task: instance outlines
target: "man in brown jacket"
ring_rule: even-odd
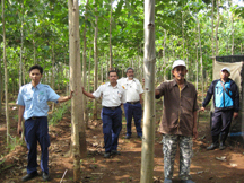
[[[165,183],[172,183],[173,172],[174,168],[174,162],[177,146],[177,141],[179,138],[180,144],[180,175],[182,182],[187,183],[194,183],[191,179],[190,172],[191,158],[193,154],[192,148],[193,144],[192,139],[193,136],[195,140],[198,136],[197,121],[197,112],[198,108],[197,101],[197,93],[194,86],[188,82],[184,79],[186,72],[185,62],[182,60],[177,60],[173,63],[173,67],[172,71],[174,78],[173,80],[164,82],[157,87],[155,91],[156,98],[161,98],[159,97],[164,96],[164,105],[163,120],[160,126],[160,132],[164,134],[163,139],[164,165]]]

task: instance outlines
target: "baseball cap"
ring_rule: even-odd
[[[129,70],[135,71],[132,69],[134,68],[129,67],[127,69],[127,73],[128,71]]]
[[[229,72],[230,74],[230,69],[226,67],[225,67],[221,69],[221,72],[225,70]]]
[[[185,64],[186,63],[182,60],[177,60],[175,61],[174,61],[172,70],[173,69],[176,67],[181,66],[186,67]]]

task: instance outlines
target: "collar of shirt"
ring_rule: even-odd
[[[128,77],[127,76],[127,81],[131,81]],[[134,77],[132,80],[133,81],[136,81]]]
[[[189,87],[189,83],[184,79],[184,85],[183,89],[185,87]],[[173,86],[178,86],[175,78],[172,83]]]
[[[106,84],[108,85],[106,86],[110,86],[114,88],[118,88],[118,86],[116,82],[116,86],[113,87],[111,84],[111,82],[107,82]]]

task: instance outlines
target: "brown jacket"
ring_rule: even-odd
[[[166,81],[159,85],[156,89],[159,90],[159,96],[155,97],[158,98],[162,96],[164,96],[164,105],[163,120],[161,124],[160,122],[159,132],[161,133],[172,134],[179,134],[185,136],[192,136],[193,128],[193,113],[198,110],[197,97],[197,92],[192,84],[186,81],[185,82],[184,86],[181,90],[177,85],[175,78],[174,80]]]

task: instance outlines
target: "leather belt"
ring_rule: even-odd
[[[139,104],[141,102],[137,101],[139,102],[126,102],[129,104]]]
[[[116,110],[115,109],[120,107],[121,106],[109,107],[103,106],[104,108],[112,110]]]
[[[34,116],[27,119],[30,120],[34,120],[41,119],[46,116]]]

